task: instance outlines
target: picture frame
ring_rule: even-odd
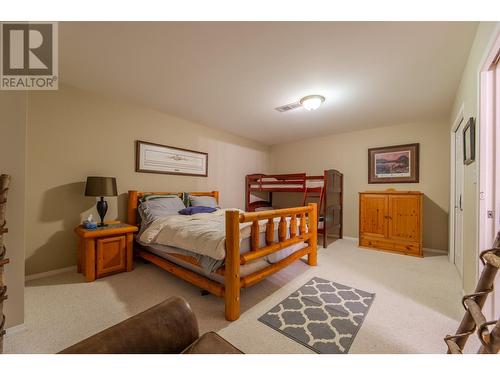
[[[208,177],[208,153],[170,146],[138,140],[137,139],[135,150],[135,171],[141,173],[154,173],[175,175]]]
[[[368,149],[368,184],[397,183],[419,183],[419,143],[408,144],[373,148]]]
[[[463,133],[463,159],[465,165],[469,165],[475,161],[475,121],[472,116],[468,121],[464,128]]]

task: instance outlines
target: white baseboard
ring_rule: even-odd
[[[77,268],[76,266],[69,266],[71,267],[67,267],[49,271],[35,274],[28,275],[25,277],[25,281],[28,281],[38,279],[55,275],[67,272],[72,271],[76,272]]]
[[[352,240],[358,241],[360,239],[357,237],[343,236],[343,239]]]
[[[423,248],[423,250],[428,252],[437,253],[445,255],[448,255],[448,252],[445,250],[439,249]]]
[[[25,331],[27,329],[24,323],[6,329],[5,337],[7,337],[12,336]]]

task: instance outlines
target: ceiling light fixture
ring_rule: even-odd
[[[300,100],[300,104],[306,109],[309,111],[318,109],[325,100],[325,97],[320,95],[311,95],[304,97]]]

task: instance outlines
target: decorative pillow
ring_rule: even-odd
[[[185,208],[179,211],[179,214],[184,215],[191,215],[201,213],[211,213],[218,210],[216,208],[203,206],[193,206],[191,207]]]
[[[139,205],[138,210],[141,217],[143,226],[147,226],[153,222],[153,221],[166,216],[173,215],[177,215],[180,210],[186,208],[182,201],[178,196],[174,196],[169,198],[164,198],[166,197],[152,199],[145,201]]]
[[[194,196],[190,195],[189,198],[191,207],[192,206],[202,206],[216,208],[220,208],[218,205],[217,201],[214,197],[210,196]]]

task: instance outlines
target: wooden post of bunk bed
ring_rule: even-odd
[[[318,224],[317,215],[318,215],[317,208],[317,203],[311,203],[307,205],[313,208],[312,209],[309,214],[308,227],[309,225],[308,231],[312,234],[308,242],[309,246],[311,247],[310,251],[308,255],[308,265],[313,266],[317,266],[317,228]]]
[[[240,241],[239,237],[240,225],[240,220],[239,211],[226,211],[225,217],[226,229],[226,249],[225,268],[224,272],[225,280],[224,296],[225,300],[225,316],[228,321],[234,321],[238,319],[240,314]]]

